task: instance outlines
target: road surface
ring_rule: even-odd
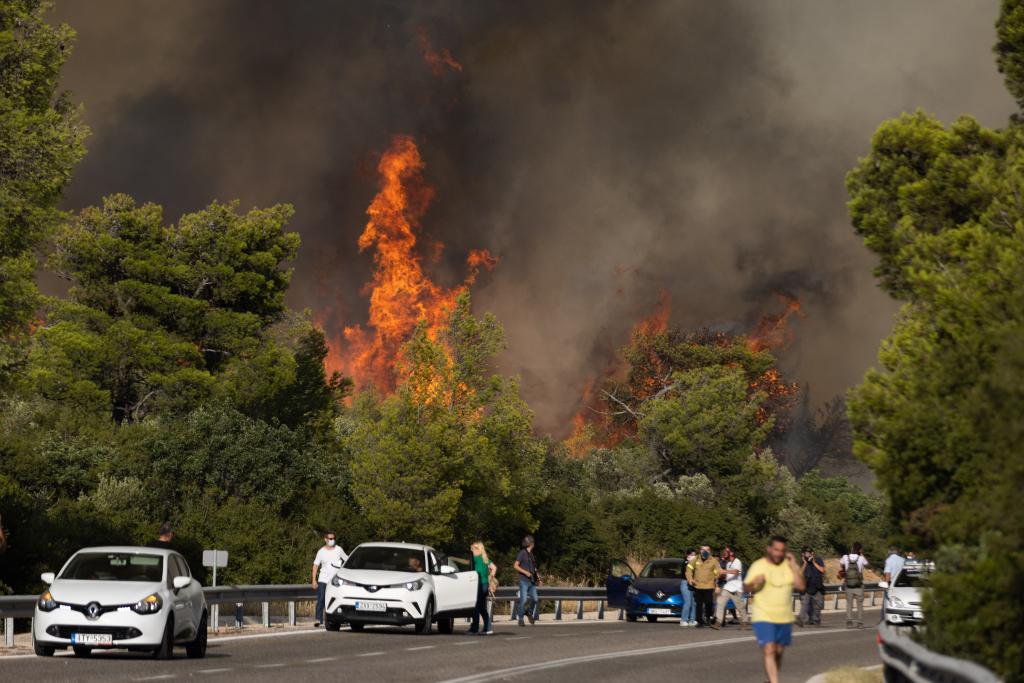
[[[741,683],[762,681],[761,657],[751,633],[732,625],[721,630],[682,628],[673,622],[543,622],[522,628],[502,620],[493,636],[470,636],[461,623],[453,635],[416,636],[411,629],[383,628],[354,632],[297,631],[211,640],[206,659],[190,661],[179,648],[173,661],[155,661],[139,653],[102,652],[84,660],[59,653],[54,658],[0,657],[0,681],[166,681],[179,680],[244,681],[324,680],[323,676],[346,680],[458,683],[511,680],[527,683],[574,680],[601,681],[660,681],[699,680],[703,683]],[[823,627],[795,629],[795,641],[785,658],[783,681],[803,682],[816,673],[845,664],[866,666],[878,663],[874,629],[846,630],[842,615],[827,615]]]

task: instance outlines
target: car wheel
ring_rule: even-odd
[[[629,622],[636,622],[637,620],[637,616],[635,615],[631,615],[627,614],[625,619]]]
[[[427,635],[431,633],[433,621],[433,603],[430,599],[427,604],[423,619],[416,623],[416,632],[421,635]]]
[[[202,616],[195,640],[186,645],[186,653],[189,658],[204,658],[207,650],[208,640],[207,614],[204,612]]]
[[[83,646],[73,646],[73,650],[76,657],[81,657],[83,658],[91,656],[92,652],[92,648]]]
[[[449,634],[453,633],[454,629],[454,618],[439,618],[437,621],[438,632],[442,634]]]
[[[327,618],[326,617],[324,624],[326,630],[334,632],[340,631],[341,626],[341,622]]]
[[[655,616],[647,615],[646,618],[648,622],[653,623],[657,622],[658,618],[659,617]]]
[[[349,627],[352,632],[363,632],[365,625],[362,623],[349,623]]]
[[[49,657],[53,656],[55,649],[54,647],[41,645],[35,641],[33,634],[33,647],[35,655],[42,657]]]
[[[164,631],[160,645],[153,651],[154,658],[163,660],[172,658],[173,652],[173,615],[169,615],[166,622]]]

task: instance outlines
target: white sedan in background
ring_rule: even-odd
[[[348,623],[352,631],[360,631],[368,624],[401,625],[414,624],[418,633],[428,635],[435,620],[441,633],[452,633],[456,617],[472,617],[478,593],[479,577],[471,567],[462,572],[434,549],[423,545],[403,543],[365,543],[355,548],[349,557],[340,567],[326,590],[325,626],[329,630],[338,631],[343,623]]]
[[[71,557],[56,576],[48,571],[40,577],[50,586],[37,600],[32,626],[32,636],[35,653],[40,656],[52,656],[55,650],[72,647],[77,656],[89,656],[94,649],[119,648],[151,652],[158,658],[170,658],[174,645],[184,645],[190,658],[205,657],[207,642],[207,607],[201,585],[191,575],[185,559],[174,550],[124,546],[84,548]]]

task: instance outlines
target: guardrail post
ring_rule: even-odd
[[[261,607],[262,605],[262,624],[264,628],[269,628],[270,624],[270,615],[269,602],[263,601]]]
[[[14,641],[14,620],[11,616],[4,619],[4,641],[5,647],[10,648],[14,647],[15,642]]]
[[[561,600],[555,600],[555,621],[562,621],[562,607]]]
[[[579,600],[577,608],[577,620],[584,620],[584,613],[583,600]]]
[[[870,604],[872,608],[876,605],[876,599],[878,591],[877,590],[871,592],[871,602]]]
[[[599,601],[598,618],[600,620],[604,620],[605,616],[605,603],[604,599]]]
[[[295,601],[288,601],[288,623],[291,627],[296,625],[296,605]]]
[[[244,615],[243,614],[243,603],[239,602],[235,604],[236,606],[235,616],[236,628],[241,629],[243,626]]]
[[[837,590],[835,594],[834,605],[833,609],[838,611],[839,607],[839,599],[841,592],[842,591]]]
[[[510,620],[515,622],[518,618],[519,614],[519,608],[520,602],[519,598],[519,594],[517,591],[516,598],[513,600],[510,612]]]
[[[621,607],[618,612],[618,616],[617,618],[619,621],[624,620],[624,611]]]
[[[212,616],[212,624],[213,632],[217,634],[219,627],[219,604],[214,603],[212,606],[211,612]]]

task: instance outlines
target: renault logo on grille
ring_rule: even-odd
[[[87,605],[86,612],[88,618],[95,620],[100,616],[101,612],[101,606],[96,602],[92,602]]]
[[[659,590],[656,594],[656,597],[660,600],[661,600],[665,599],[666,595],[663,591]]]

